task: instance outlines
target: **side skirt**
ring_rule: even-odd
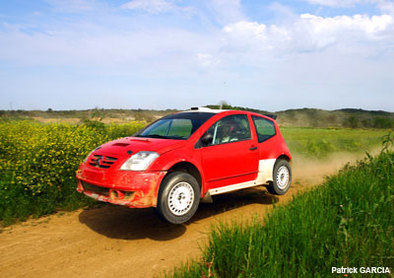
[[[231,185],[218,188],[216,188],[208,190],[207,194],[208,194],[211,196],[229,192],[247,188],[252,187],[258,186],[259,185],[255,179],[254,181],[250,181],[236,184]]]
[[[259,161],[259,172],[256,180],[249,181],[230,185],[222,187],[211,189],[207,191],[202,201],[205,202],[212,202],[211,196],[221,194],[238,190],[257,186],[267,184],[271,181],[273,181],[273,170],[276,160],[277,159],[266,159]]]

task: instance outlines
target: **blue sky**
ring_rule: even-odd
[[[307,107],[327,109],[352,108],[394,111],[394,2],[385,0],[297,0],[291,1],[223,0],[191,1],[173,0],[134,0],[130,1],[76,0],[18,0],[10,1],[0,0],[0,109],[70,109],[109,108],[182,109],[225,101],[231,104],[274,111]]]

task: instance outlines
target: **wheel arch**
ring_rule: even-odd
[[[291,159],[288,155],[284,154],[280,154],[277,158],[273,157],[274,158],[264,159],[259,161],[259,173],[256,179],[256,181],[260,184],[268,184],[273,181],[274,172],[275,166],[280,160],[286,160],[291,166]]]
[[[167,173],[165,177],[163,177],[162,182],[168,174],[169,174],[176,171],[180,171],[188,173],[191,175],[196,179],[199,184],[200,188],[201,191],[202,189],[202,178],[201,174],[199,170],[194,164],[187,161],[182,161],[176,163],[168,169]]]
[[[273,181],[274,172],[275,168],[275,166],[280,160],[284,160],[288,162],[291,168],[292,166],[292,159],[288,156],[285,154],[281,154],[275,161],[275,162],[272,169],[272,177],[271,181]]]
[[[201,182],[202,178],[196,166],[189,162],[182,161],[175,164],[168,169],[166,174],[163,178],[158,188],[157,201],[157,205],[156,210],[163,219],[173,224],[180,224],[188,221],[195,213],[201,200],[201,193],[200,193],[202,186]],[[194,187],[193,191],[197,194],[191,196],[192,204],[186,203],[189,208],[184,214],[176,214],[173,209],[176,208],[175,202],[170,202],[171,190],[181,182],[179,181],[185,181],[190,187]],[[180,209],[185,209],[184,204],[183,207],[177,209]]]
[[[277,158],[275,163],[276,163],[280,160],[282,160],[282,159],[287,161],[291,166],[292,162],[292,159],[288,156],[286,154],[282,154]]]

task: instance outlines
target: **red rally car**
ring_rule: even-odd
[[[275,121],[272,117],[256,113],[244,111],[216,110],[205,108],[192,108],[191,110],[168,115],[154,122],[132,136],[108,142],[92,151],[80,166],[77,172],[78,185],[77,190],[97,200],[135,208],[156,207],[161,216],[168,221],[175,224],[184,223],[192,217],[197,209],[201,199],[209,200],[211,196],[237,190],[261,185],[265,185],[270,193],[281,195],[287,192],[291,183],[290,153]]]

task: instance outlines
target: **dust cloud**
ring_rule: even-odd
[[[316,185],[323,183],[326,177],[334,174],[338,171],[345,165],[348,163],[355,164],[357,160],[361,160],[366,156],[365,152],[363,153],[340,152],[336,153],[333,153],[324,158],[317,159],[315,158],[309,158],[299,154],[294,154],[292,167],[293,171],[293,185],[307,186]],[[377,154],[379,150],[378,148],[368,153],[372,154]]]

